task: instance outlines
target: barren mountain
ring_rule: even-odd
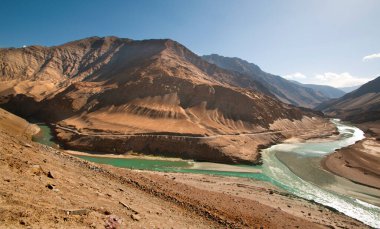
[[[235,163],[259,163],[259,155],[256,150],[264,145],[272,144],[287,137],[304,134],[313,135],[310,129],[316,130],[316,126],[328,132],[334,129],[317,113],[285,104],[276,99],[268,89],[248,75],[225,70],[207,62],[177,42],[168,39],[135,41],[113,37],[93,37],[52,47],[33,46],[19,49],[12,48],[0,50],[0,77],[2,81],[0,86],[1,106],[25,117],[32,117],[51,123],[54,127],[58,138],[66,147],[112,153],[125,153],[130,150],[146,153],[171,155],[201,160]]]
[[[332,116],[334,116],[357,123],[367,122],[380,120],[380,77],[377,78],[363,85],[356,90],[338,99],[334,100],[324,103],[316,108],[319,109]]]
[[[202,56],[202,58],[211,63],[215,64],[220,67],[231,71],[238,72],[249,77],[251,81],[255,82],[255,81],[259,82],[265,86],[268,90],[280,100],[286,103],[304,107],[312,108],[322,102],[327,101],[330,97],[324,93],[320,90],[314,90],[313,88],[289,81],[279,76],[270,74],[263,71],[256,65],[235,57],[234,58],[221,56],[216,54],[208,55]],[[249,84],[240,84],[239,86],[249,88]]]
[[[380,161],[380,77],[379,77],[363,85],[354,91],[338,99],[321,104],[318,108],[322,110],[329,115],[342,118],[344,120],[353,122],[361,129],[365,132],[366,138],[354,144],[337,151],[325,158],[323,163],[325,168],[338,175],[362,184],[373,187],[380,188],[380,171],[379,167]]]

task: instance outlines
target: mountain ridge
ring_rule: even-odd
[[[144,153],[169,155],[199,160],[230,163],[259,163],[260,159],[259,148],[304,132],[312,125],[319,125],[330,131],[334,131],[333,125],[327,125],[320,113],[286,104],[278,101],[265,86],[243,74],[222,69],[204,60],[179,43],[170,39],[146,40],[138,41],[113,37],[98,38],[92,37],[48,48],[37,48],[33,47],[0,51],[0,106],[24,117],[32,117],[75,130],[79,133],[83,130],[90,134],[82,135],[54,127],[58,140],[67,147],[72,149],[89,150],[111,153],[124,153],[130,150]],[[200,135],[204,136],[229,134],[228,136],[211,139],[192,139],[177,137],[141,136],[143,133],[169,133],[173,136],[182,135]],[[237,136],[241,133],[266,132],[281,131],[265,136]],[[98,133],[105,133],[101,137]],[[121,138],[123,134],[129,136]]]
[[[313,89],[301,86],[293,83],[279,76],[274,75],[265,72],[261,70],[261,68],[254,64],[236,57],[227,57],[221,56],[217,54],[212,54],[210,55],[204,55],[203,58],[208,61],[228,70],[239,72],[249,77],[253,80],[262,83],[273,94],[279,99],[283,102],[295,105],[304,107],[311,108],[328,99],[326,96],[313,90]]]
[[[368,82],[357,89],[349,93],[338,99],[332,100],[322,104],[317,107],[317,109],[322,111],[331,116],[336,116],[348,121],[351,121],[357,123],[376,121],[380,119],[380,76],[373,80]]]
[[[301,83],[297,81],[292,80],[291,82],[298,84],[304,87],[312,88],[314,90],[319,92],[323,94],[327,97],[331,99],[333,99],[341,97],[347,93],[342,90],[341,89],[326,85],[311,84],[307,84]]]

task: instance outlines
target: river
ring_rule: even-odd
[[[167,172],[179,172],[188,173],[211,174],[225,176],[245,177],[269,182],[288,192],[300,197],[331,207],[347,215],[375,228],[380,228],[380,190],[354,183],[344,178],[334,175],[327,171],[321,168],[320,163],[324,156],[333,152],[337,149],[350,145],[364,138],[364,133],[359,129],[351,125],[342,123],[337,120],[333,120],[340,133],[338,140],[301,143],[288,143],[278,144],[266,149],[262,150],[263,160],[263,166],[224,165],[215,163],[197,162],[185,160],[167,160],[163,158],[142,157],[122,158],[83,156],[78,157],[97,163],[108,164],[119,167]],[[39,138],[35,136],[35,140],[44,144],[52,145],[51,135],[50,131],[44,124]]]

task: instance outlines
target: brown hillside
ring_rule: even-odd
[[[317,125],[332,130],[331,126],[317,114],[285,104],[276,99],[268,90],[259,83],[250,79],[250,88],[238,88],[239,82],[248,79],[243,75],[227,71],[205,61],[177,42],[170,40],[152,40],[136,41],[111,37],[100,38],[94,37],[54,47],[33,47],[18,49],[4,49],[0,51],[1,78],[4,82],[0,88],[1,106],[20,115],[33,117],[57,124],[56,129],[58,139],[71,148],[117,153],[124,153],[131,150],[155,154],[173,155],[201,160],[241,163],[251,163],[260,161],[257,150],[260,145],[268,145],[290,136],[308,133]],[[257,135],[264,131],[275,132]]]

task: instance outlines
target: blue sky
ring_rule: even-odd
[[[259,65],[263,70],[305,83],[325,84],[339,87],[360,84],[380,75],[380,0],[260,0],[163,0],[115,1],[84,0],[78,1],[2,0],[0,10],[0,47],[18,47],[35,44],[50,46],[90,36],[104,36],[111,35],[136,39],[170,38],[178,41],[199,55],[215,53],[226,56],[236,56]]]

